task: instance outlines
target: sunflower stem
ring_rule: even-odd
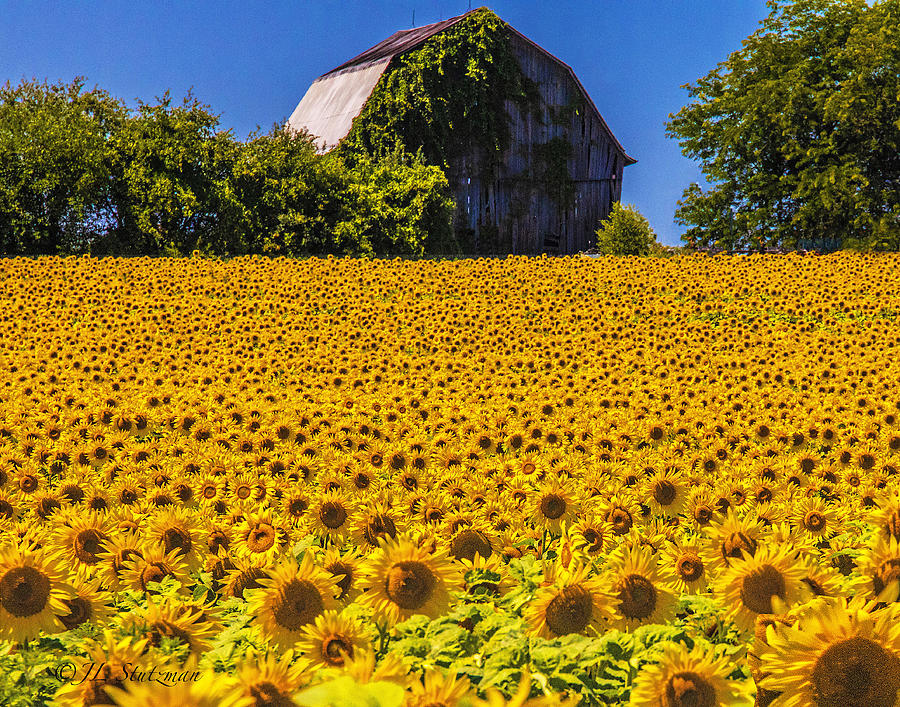
[[[379,624],[377,626],[379,634],[379,646],[378,655],[379,659],[386,655],[388,646],[390,641],[389,631],[386,624]]]

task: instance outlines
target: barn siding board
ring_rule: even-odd
[[[455,199],[454,228],[463,251],[493,254],[575,253],[590,246],[599,221],[608,216],[611,205],[620,198],[623,167],[635,161],[626,154],[570,67],[511,27],[506,26],[510,45],[524,75],[534,83],[541,102],[523,112],[512,100],[505,105],[509,116],[510,141],[496,168],[489,170],[482,164],[478,147],[448,164],[447,176]],[[321,138],[327,135],[327,150],[348,133],[351,119],[360,112],[370,93],[363,98],[358,94],[373,77],[389,70],[394,58],[417,47],[470,14],[415,29],[398,32],[317,80],[290,118],[290,127],[298,130],[305,127]],[[542,171],[536,148],[555,138],[565,138],[573,148],[567,167],[575,191],[571,203],[558,203],[552,194],[560,185],[551,185],[538,178]],[[355,91],[354,95],[341,96],[342,85]]]

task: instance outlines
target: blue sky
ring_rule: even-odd
[[[287,118],[313,79],[400,29],[420,25],[457,15],[482,3],[465,0],[322,0],[254,2],[163,2],[0,0],[0,83],[28,78],[69,81],[77,75],[134,105],[136,99],[150,100],[169,89],[178,98],[192,88],[195,96],[221,115],[221,124],[242,138],[259,126],[265,129]],[[680,85],[696,80],[733,52],[768,13],[764,0],[578,0],[566,1],[496,0],[488,5],[506,22],[572,66],[620,142],[639,163],[625,169],[622,202],[635,204],[648,219],[663,243],[678,244],[681,230],[672,220],[677,201],[690,181],[701,181],[698,166],[682,156],[676,142],[665,137],[664,122],[688,100]]]

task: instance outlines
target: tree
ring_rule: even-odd
[[[698,160],[709,186],[705,191],[695,184],[687,188],[676,212],[676,221],[689,227],[683,238],[688,244],[733,248],[858,246],[879,249],[900,249],[900,0],[882,0],[869,4],[863,0],[769,0],[770,13],[759,30],[744,41],[743,47],[694,84],[685,85],[693,101],[669,118],[667,134],[678,139],[685,155]]]
[[[657,244],[655,235],[646,218],[641,215],[633,205],[622,206],[620,202],[615,202],[608,218],[601,222],[601,226],[597,231],[597,249],[602,253],[612,255],[649,255]]]
[[[84,90],[84,80],[76,77],[70,84],[24,81],[17,86],[7,83],[0,88],[0,252],[7,254],[50,254],[86,251],[97,234],[106,231],[112,218],[109,188],[110,171],[109,136],[117,131],[125,119],[126,110],[123,104],[100,89]]]

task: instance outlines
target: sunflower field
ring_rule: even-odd
[[[411,707],[588,705],[896,707],[900,699],[900,256],[841,253],[836,255],[527,258],[465,260],[12,258],[0,266],[0,705]]]

